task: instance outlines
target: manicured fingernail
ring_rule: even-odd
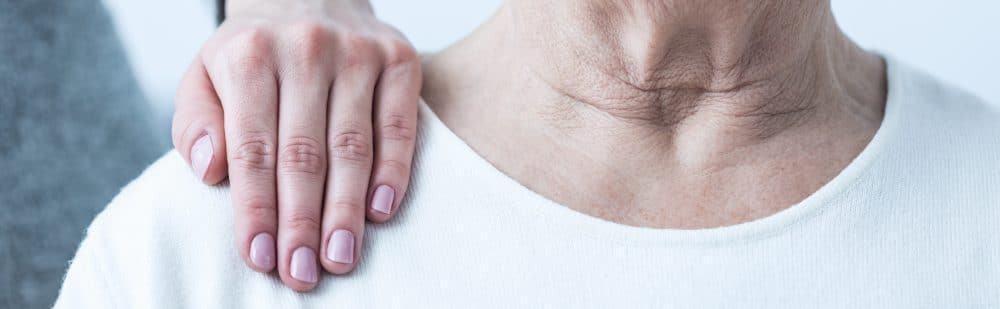
[[[196,141],[191,150],[190,156],[192,168],[199,179],[203,179],[212,160],[214,151],[213,143],[209,135],[205,135]]]
[[[340,229],[334,231],[331,236],[328,245],[328,259],[335,262],[347,264],[352,264],[354,257],[354,237],[353,233],[347,230]]]
[[[267,233],[260,233],[253,238],[250,247],[250,259],[258,269],[265,270],[270,270],[274,268],[275,264],[275,242],[273,236]]]
[[[390,214],[392,206],[394,200],[394,196],[395,192],[392,188],[386,185],[381,185],[375,190],[372,198],[371,207],[376,211],[386,214]]]
[[[316,283],[318,280],[318,273],[315,253],[313,249],[306,247],[300,247],[293,252],[291,263],[290,272],[291,276],[297,280],[310,283]]]

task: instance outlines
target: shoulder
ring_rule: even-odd
[[[208,186],[201,183],[190,171],[183,159],[177,152],[172,150],[159,159],[123,189],[109,204],[95,220],[87,233],[126,238],[125,235],[107,235],[104,230],[113,230],[117,232],[132,231],[127,237],[160,238],[186,238],[196,233],[213,232],[217,234],[232,227],[231,204],[227,186]]]
[[[937,200],[946,205],[978,205],[968,208],[1000,214],[1000,163],[1000,104],[988,102],[956,86],[949,84],[918,70],[890,60],[889,65],[889,96],[883,128],[891,138],[886,139],[880,170],[887,181],[896,176],[897,186],[905,186],[917,195]]]
[[[988,102],[958,86],[941,80],[925,72],[890,59],[889,64],[889,102],[896,105],[906,117],[907,125],[939,130],[949,134],[956,133],[964,133],[972,137],[982,137],[995,142],[1000,140],[1000,107],[1000,102]]]
[[[172,150],[162,157],[122,190],[92,223],[71,267],[61,294],[74,295],[72,291],[82,289],[71,285],[73,273],[85,273],[94,269],[105,285],[82,287],[83,290],[103,289],[103,293],[126,307],[154,307],[187,304],[210,303],[236,295],[224,295],[241,289],[261,285],[261,291],[280,284],[276,279],[256,273],[245,267],[235,248],[230,198],[225,186],[206,186],[194,177],[179,154]],[[231,289],[219,288],[222,283],[228,284]]]

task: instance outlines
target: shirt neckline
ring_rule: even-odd
[[[528,198],[526,203],[512,203],[509,207],[554,228],[563,229],[572,234],[589,236],[603,240],[636,245],[718,245],[767,237],[785,232],[818,215],[846,190],[857,182],[871,167],[876,158],[882,154],[888,141],[896,135],[900,122],[906,89],[904,68],[893,59],[883,56],[886,67],[887,93],[883,118],[875,134],[861,152],[837,175],[799,203],[766,217],[739,224],[705,229],[660,229],[625,225],[590,216],[560,204],[524,186],[519,182],[499,170],[491,163],[477,153],[440,120],[437,116],[424,102],[420,102],[421,126],[429,137],[444,140],[446,145],[455,147],[453,154],[462,156],[461,160],[474,162],[477,173],[499,182],[499,187],[515,191],[511,195]]]

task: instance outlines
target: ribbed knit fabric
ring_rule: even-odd
[[[704,308],[1000,308],[1000,113],[974,97],[890,60],[888,101],[884,120],[872,141],[836,178],[800,203],[771,216],[736,226],[699,230],[661,230],[625,226],[580,214],[534,193],[492,167],[445,127],[426,106],[422,106],[418,153],[412,188],[399,216],[387,224],[368,226],[365,253],[358,269],[348,276],[324,276],[316,291],[299,294],[283,286],[275,275],[257,274],[245,266],[234,246],[231,203],[228,190],[200,185],[177,154],[169,153],[126,188],[93,223],[65,280],[58,308],[370,308],[554,308],[577,307],[614,308],[657,307]]]

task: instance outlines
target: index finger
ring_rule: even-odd
[[[277,80],[274,75],[270,47],[265,38],[259,33],[252,32],[235,39],[230,48],[223,50],[219,57],[213,58],[219,63],[210,63],[210,75],[216,86],[224,111],[224,125],[231,190],[235,214],[236,235],[241,254],[250,266],[257,271],[268,272],[274,269],[276,262],[275,239],[277,222],[275,173],[276,159],[277,105]]]

